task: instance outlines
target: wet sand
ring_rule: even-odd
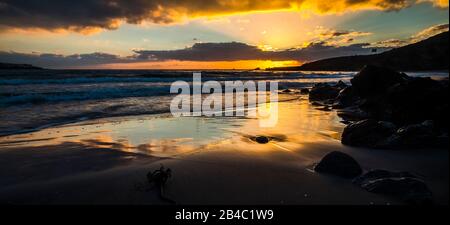
[[[170,204],[159,199],[156,189],[148,185],[145,176],[147,172],[159,168],[162,163],[173,170],[173,176],[166,186],[166,194],[180,204],[333,204],[379,205],[403,203],[389,197],[369,193],[352,184],[351,180],[315,173],[310,168],[330,151],[343,151],[354,157],[366,169],[383,169],[414,172],[423,176],[433,192],[436,204],[448,204],[448,150],[377,150],[347,147],[340,144],[339,138],[344,126],[335,112],[318,110],[302,96],[296,100],[279,103],[279,122],[275,128],[259,128],[259,118],[172,118],[167,115],[113,118],[84,122],[51,128],[32,133],[0,138],[0,204]],[[250,137],[265,135],[273,138],[269,144],[264,145],[253,142]]]

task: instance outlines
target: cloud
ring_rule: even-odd
[[[449,24],[439,24],[441,25],[436,25],[423,30],[411,37],[411,42],[414,43],[424,40],[441,33],[444,32],[449,31]]]
[[[400,47],[411,44],[416,43],[434,36],[441,33],[449,31],[449,24],[441,24],[433,26],[432,26],[421,31],[406,39],[390,39],[377,42],[371,44],[371,47],[395,48]]]
[[[346,46],[333,46],[329,45],[325,42],[320,42],[312,43],[304,48],[295,48],[283,50],[263,50],[255,46],[237,42],[229,42],[227,43],[197,43],[188,48],[175,50],[156,50],[141,50],[135,51],[137,59],[155,61],[175,60],[184,61],[227,61],[250,60],[264,60],[283,61],[287,60],[308,61],[316,60],[330,57],[334,57],[348,55],[367,54],[371,54],[371,49],[366,48],[369,44],[354,44]]]
[[[216,16],[257,11],[284,10],[302,11],[306,10],[321,14],[326,13],[338,13],[361,10],[399,10],[421,2],[431,2],[437,7],[448,8],[448,0],[341,0],[327,1],[305,0],[273,0],[269,1],[251,0],[135,0],[80,0],[76,1],[70,0],[0,0],[0,26],[3,30],[8,29],[42,29],[54,31],[59,30],[69,30],[77,32],[90,32],[102,29],[116,29],[123,23],[138,24],[143,22],[160,23],[172,23],[191,18]]]
[[[10,63],[24,63],[31,64],[48,68],[65,68],[88,67],[99,65],[119,63],[155,62],[176,61],[191,61],[203,62],[226,61],[259,60],[286,61],[298,61],[303,62],[338,56],[357,55],[371,54],[371,49],[366,47],[370,44],[356,44],[345,46],[330,46],[323,42],[312,43],[307,47],[299,49],[295,48],[278,51],[265,51],[257,47],[243,43],[233,42],[227,43],[198,43],[189,48],[174,50],[157,51],[149,50],[136,50],[134,54],[126,57],[122,57],[114,54],[100,53],[66,55],[42,53],[32,53],[32,54],[13,52],[0,52],[0,61]]]
[[[47,68],[71,68],[97,65],[113,63],[121,63],[134,62],[138,61],[132,56],[126,57],[121,57],[117,55],[102,53],[80,54],[66,55],[47,53],[30,53],[32,54],[13,52],[5,52],[0,51],[0,61],[10,63],[23,63],[30,64]]]
[[[309,34],[314,36],[317,41],[320,41],[325,43],[328,45],[337,46],[341,46],[348,45],[355,41],[355,39],[366,36],[372,35],[373,34],[369,32],[365,32],[350,30],[337,30],[326,28],[319,26],[314,31],[309,33]]]

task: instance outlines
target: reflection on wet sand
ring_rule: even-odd
[[[274,127],[264,128],[260,127],[260,121],[266,119],[262,117],[249,118],[219,117],[212,118],[202,117],[193,117],[173,118],[168,115],[158,116],[147,116],[120,118],[114,118],[83,122],[74,124],[45,129],[34,133],[14,135],[0,138],[0,144],[1,148],[30,147],[49,145],[58,145],[62,143],[77,143],[94,148],[100,148],[113,149],[125,152],[143,154],[161,157],[176,156],[209,149],[213,146],[232,144],[234,148],[243,150],[248,149],[248,145],[254,145],[250,138],[260,135],[268,136],[271,140],[270,149],[298,149],[304,144],[339,139],[343,126],[340,122],[335,112],[329,112],[317,110],[305,99],[299,97],[297,100],[279,103],[278,122]],[[268,107],[263,105],[259,107]]]
[[[335,112],[319,110],[308,102],[305,96],[298,95],[298,99],[279,103],[277,126],[267,128],[259,127],[261,118],[216,118],[194,117],[173,118],[167,115],[114,118],[90,121],[47,129],[32,133],[4,137],[0,139],[0,203],[20,204],[164,204],[154,191],[141,191],[149,186],[146,177],[147,172],[160,168],[161,164],[173,170],[173,177],[165,190],[171,198],[182,204],[359,204],[402,204],[386,197],[370,193],[357,187],[347,180],[312,172],[308,169],[331,151],[340,151],[352,155],[365,169],[380,168],[395,171],[413,171],[426,177],[438,203],[448,203],[448,171],[448,151],[392,151],[353,148],[342,145],[339,140],[344,126]],[[266,141],[257,141],[256,137],[267,137]]]

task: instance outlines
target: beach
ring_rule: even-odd
[[[101,118],[49,127],[31,132],[0,137],[0,204],[136,204],[165,205],[172,204],[158,197],[158,190],[149,184],[146,177],[147,172],[159,169],[161,165],[172,170],[172,176],[165,186],[165,195],[182,205],[324,205],[376,205],[405,204],[398,199],[368,192],[353,184],[352,180],[314,172],[313,168],[328,152],[337,151],[349,154],[360,163],[364,171],[375,169],[412,172],[423,177],[432,192],[435,204],[448,204],[448,149],[414,149],[390,150],[349,147],[341,144],[340,139],[345,125],[335,111],[312,105],[307,96],[296,92],[280,95],[277,126],[270,128],[260,128],[258,117],[219,117],[215,118],[199,117],[186,117],[174,118],[169,114],[137,115]],[[271,141],[267,144],[260,144],[251,139],[260,135],[270,137]]]

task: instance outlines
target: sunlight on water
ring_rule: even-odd
[[[94,120],[46,129],[32,133],[8,136],[0,138],[0,147],[7,148],[30,146],[41,146],[60,145],[66,143],[76,143],[91,148],[103,148],[161,157],[172,157],[204,151],[219,149],[232,149],[251,152],[278,151],[291,151],[301,149],[303,144],[325,141],[335,141],[340,138],[343,126],[335,112],[322,111],[313,107],[305,97],[298,95],[298,99],[279,103],[278,120],[277,126],[266,128],[260,127],[260,120],[265,119],[259,116],[253,118],[245,117],[217,117],[213,118],[199,117],[188,117],[174,118],[169,115],[120,117]],[[252,139],[257,136],[266,136],[270,139],[270,143],[266,145],[258,144]]]

